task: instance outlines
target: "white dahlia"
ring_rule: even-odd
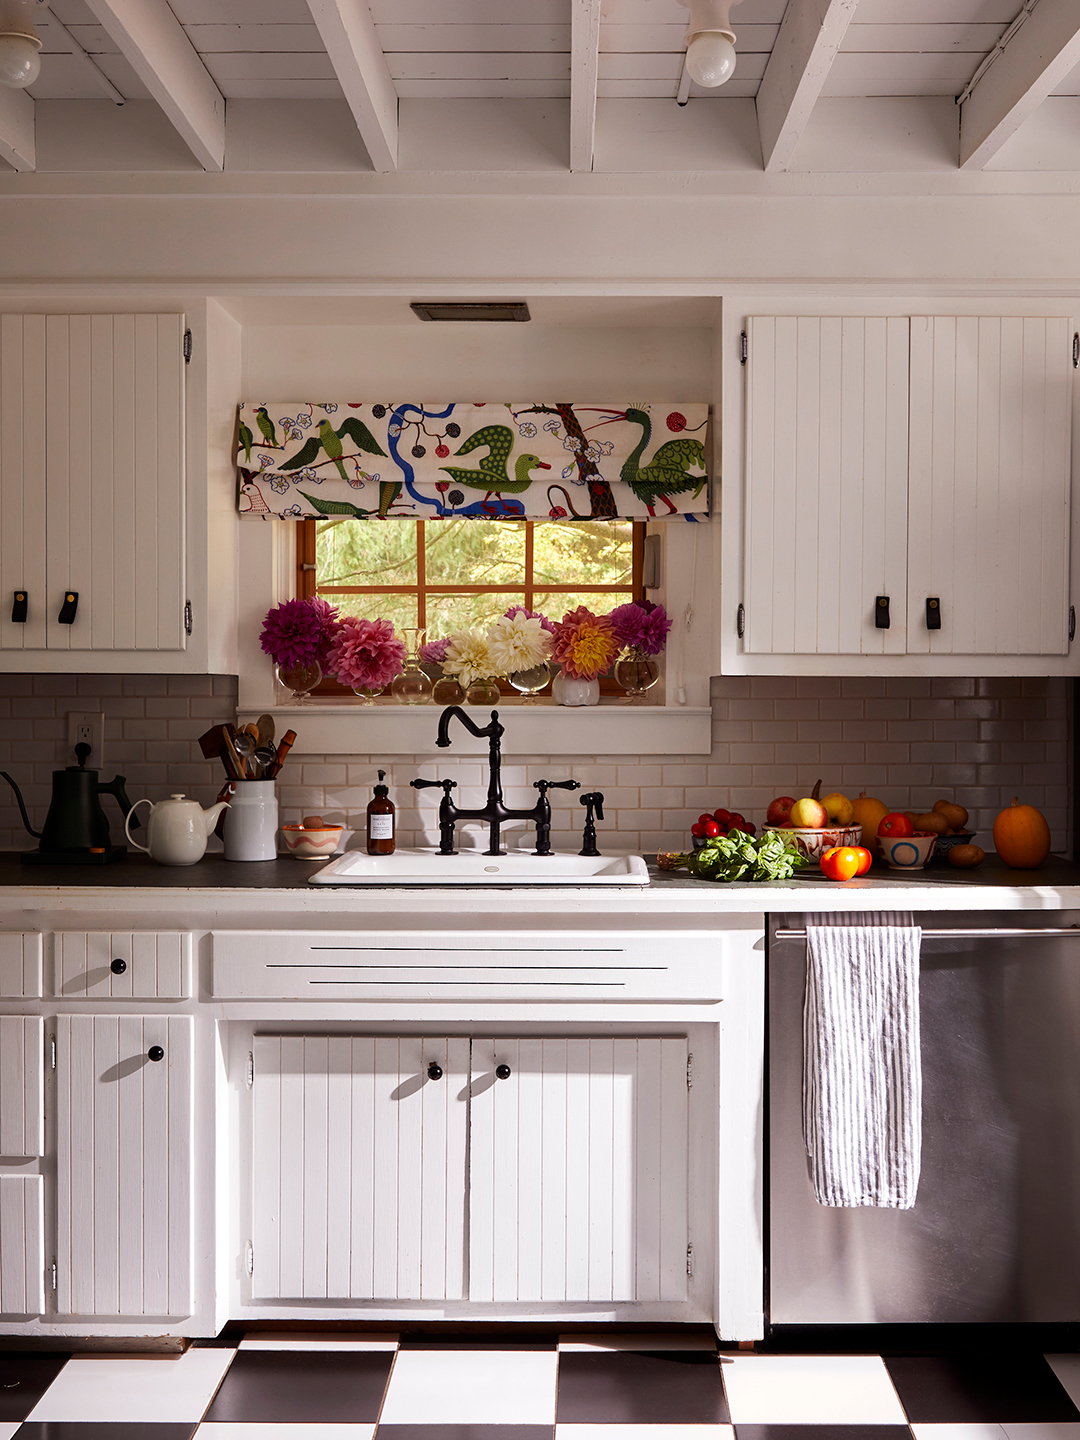
[[[490,656],[487,641],[482,635],[472,631],[456,633],[450,637],[442,667],[445,674],[456,677],[465,689],[475,680],[489,678],[498,672]]]
[[[553,642],[551,634],[544,628],[539,618],[530,618],[522,611],[512,617],[504,616],[497,620],[487,636],[487,646],[490,657],[499,674],[506,675],[533,669],[549,658]]]

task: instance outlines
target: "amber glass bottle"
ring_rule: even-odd
[[[395,849],[395,806],[388,796],[388,787],[383,783],[385,772],[379,769],[378,774],[379,783],[374,788],[374,795],[367,807],[367,853],[374,855],[391,855]]]

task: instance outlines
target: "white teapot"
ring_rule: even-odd
[[[138,800],[129,812],[125,825],[126,838],[135,848],[149,854],[157,862],[166,865],[182,866],[196,863],[205,854],[209,837],[221,812],[227,807],[229,801],[221,801],[205,810],[195,801],[187,799],[181,794],[174,794],[167,800],[154,803],[146,799]],[[130,820],[138,806],[144,803],[151,805],[147,829],[148,845],[141,845],[130,835]]]

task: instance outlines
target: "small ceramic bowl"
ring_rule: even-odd
[[[973,842],[976,832],[968,832],[952,835],[938,835],[936,845],[931,856],[931,863],[948,863],[948,852],[956,846],[969,844]]]
[[[918,870],[924,868],[934,848],[935,844],[940,837],[931,832],[916,832],[910,836],[893,838],[885,836],[877,837],[883,857],[891,868],[902,870]]]
[[[801,827],[785,827],[765,825],[763,831],[776,831],[782,835],[792,837],[800,851],[810,859],[818,859],[828,849],[839,846],[855,846],[861,843],[862,827],[858,825],[846,826],[832,826],[821,829]]]
[[[318,829],[306,829],[298,824],[286,824],[281,827],[286,847],[295,858],[306,860],[326,859],[334,854],[340,841],[344,826],[328,826]]]

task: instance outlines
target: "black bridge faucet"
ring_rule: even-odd
[[[489,739],[489,780],[486,806],[481,809],[461,809],[451,801],[451,790],[457,786],[455,781],[415,779],[410,783],[415,789],[442,788],[444,793],[439,808],[440,854],[455,855],[455,824],[462,820],[488,821],[489,827],[489,848],[483,853],[493,856],[505,854],[501,841],[501,825],[508,820],[533,821],[536,826],[536,855],[552,854],[550,843],[551,810],[547,792],[553,788],[577,790],[581,784],[574,780],[557,781],[537,780],[533,785],[540,793],[537,803],[530,809],[509,809],[504,804],[501,779],[501,740],[504,730],[497,711],[492,710],[490,724],[479,728],[459,705],[445,708],[440,716],[436,744],[440,748],[450,747],[449,728],[451,719],[456,716],[470,733],[479,738]]]

